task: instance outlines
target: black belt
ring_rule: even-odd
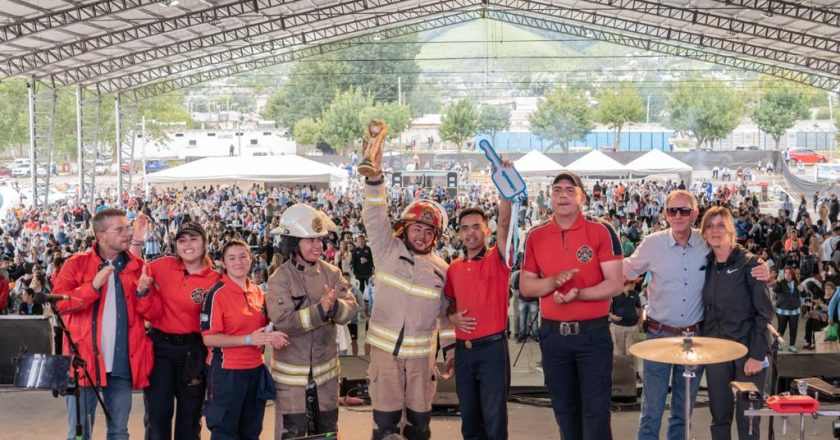
[[[172,334],[153,328],[149,330],[149,334],[152,338],[168,342],[174,345],[184,345],[193,343],[202,340],[201,333],[176,334]]]
[[[564,336],[573,335],[577,335],[583,332],[602,327],[608,327],[609,323],[608,316],[582,321],[570,321],[566,322],[562,321],[556,321],[544,318],[542,320],[541,328],[549,332],[557,332]]]
[[[461,340],[459,339],[456,341],[457,345],[469,349],[485,344],[499,340],[504,339],[504,333],[497,333],[491,335],[478,338],[470,340]]]

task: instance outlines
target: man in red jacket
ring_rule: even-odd
[[[90,439],[96,407],[95,387],[101,391],[111,416],[107,429],[107,440],[129,439],[127,426],[132,400],[132,389],[146,388],[153,361],[152,345],[145,333],[143,318],[138,313],[136,291],[148,289],[148,286],[138,286],[144,262],[127,252],[131,239],[131,229],[123,211],[109,208],[101,211],[93,217],[93,227],[96,240],[91,251],[76,254],[66,262],[56,281],[54,292],[61,295],[69,295],[70,299],[57,302],[57,307],[62,314],[95,383],[91,384],[84,377],[80,377],[80,408],[83,424],[83,437]],[[76,411],[75,398],[68,395],[67,400],[69,426],[68,439],[75,438]],[[65,343],[64,354],[70,354]]]

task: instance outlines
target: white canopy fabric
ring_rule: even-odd
[[[273,183],[342,185],[347,179],[347,171],[296,155],[281,155],[277,156],[215,157],[201,159],[147,175],[146,181],[153,184],[158,183],[228,182],[241,181]]]
[[[684,182],[690,182],[693,168],[689,165],[672,157],[658,149],[654,149],[627,164],[626,167],[635,176],[645,176],[653,174],[677,174]]]
[[[563,166],[556,162],[537,150],[533,150],[528,153],[514,162],[514,166],[519,173],[524,177],[539,176],[554,176],[563,170]]]
[[[629,174],[629,170],[625,166],[598,150],[593,150],[567,166],[566,169],[570,170],[582,176],[604,176],[608,177],[619,176],[625,176]]]

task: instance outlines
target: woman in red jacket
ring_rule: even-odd
[[[258,440],[262,430],[265,402],[274,398],[274,383],[263,361],[264,346],[269,345],[279,349],[288,345],[287,334],[268,330],[264,294],[259,286],[251,283],[249,276],[253,260],[248,245],[240,240],[232,240],[224,245],[222,252],[225,274],[222,278],[222,285],[208,292],[203,306],[200,320],[204,343],[210,350],[207,361],[207,397],[204,409],[205,418],[213,440]]]

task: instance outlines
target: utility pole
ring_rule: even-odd
[[[398,80],[397,84],[398,104],[401,105],[403,104],[402,99],[402,98],[401,77],[398,76],[397,80]]]
[[[651,97],[649,94],[647,97],[647,102],[646,119],[646,123],[649,124],[650,122],[650,103]]]

